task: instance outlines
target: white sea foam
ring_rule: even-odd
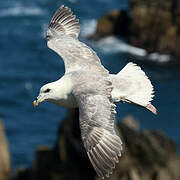
[[[114,36],[108,36],[98,41],[97,44],[98,48],[102,49],[105,53],[116,53],[120,52],[124,53],[128,53],[135,56],[139,57],[141,60],[145,60],[154,61],[161,63],[165,63],[171,60],[171,56],[166,54],[160,54],[156,52],[154,53],[148,54],[148,52],[144,49],[140,48],[130,45],[124,41]],[[91,20],[86,20],[82,21],[81,28],[81,36],[86,37],[90,36],[91,35],[95,32],[97,25],[97,20],[93,19],[89,19]]]
[[[107,37],[102,39],[98,41],[98,46],[103,49],[104,52],[109,53],[118,53],[116,52],[130,53],[130,54],[143,57],[147,55],[147,54],[146,50],[132,46],[128,44],[124,41],[117,38],[113,36],[109,36]]]
[[[170,61],[171,60],[171,56],[167,54],[161,54],[157,52],[156,52],[149,54],[148,53],[145,49],[138,48],[134,46],[128,44],[124,41],[120,39],[115,37],[116,36],[109,36],[102,39],[97,42],[98,47],[102,49],[105,53],[116,53],[120,52],[124,53],[128,53],[134,56],[139,57],[139,60],[145,60],[154,61],[160,63],[166,63]]]
[[[28,15],[32,16],[35,16],[44,14],[44,11],[41,9],[37,7],[25,7],[18,5],[17,6],[9,8],[3,9],[0,10],[0,17],[16,16],[25,16],[23,15],[30,16]]]
[[[88,19],[90,20],[83,20],[81,23],[80,21],[81,25],[81,36],[83,37],[87,37],[93,34],[95,31],[97,24],[97,20],[93,19]]]
[[[147,56],[148,61],[149,60],[158,62],[163,63],[169,62],[171,60],[171,56],[166,54],[160,54],[156,52],[154,53],[152,53]]]

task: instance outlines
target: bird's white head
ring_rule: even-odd
[[[56,101],[57,97],[58,83],[56,82],[51,82],[53,83],[49,83],[41,87],[38,97],[34,100],[33,104],[34,106],[38,106],[39,103],[46,101],[51,102]]]
[[[72,95],[73,84],[72,83],[71,79],[67,74],[60,79],[54,82],[49,83],[43,86],[42,87],[40,90],[39,96],[36,98],[34,102],[33,101],[34,106],[36,106],[40,103],[46,101],[53,103],[62,107],[75,107],[77,106],[76,101]]]

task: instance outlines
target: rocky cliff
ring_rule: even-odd
[[[98,24],[95,33],[89,38],[96,40],[109,35],[119,35],[127,38],[128,43],[134,46],[145,49],[148,53],[152,53],[157,52],[161,54],[165,54],[170,56],[172,61],[173,60],[179,61],[180,57],[180,1],[178,0],[130,0],[130,12],[123,10],[114,10],[108,13],[103,17],[98,20]]]
[[[10,158],[8,146],[7,140],[5,134],[3,125],[1,119],[0,122],[0,180],[7,180],[9,179],[10,171]]]
[[[116,180],[118,179],[127,180],[178,180],[180,176],[180,160],[176,150],[176,147],[173,141],[159,131],[150,131],[146,130],[140,131],[138,123],[132,117],[127,117],[117,124],[117,128],[124,143],[124,151],[119,163],[114,171],[113,175],[108,180]],[[68,115],[61,124],[59,130],[55,147],[52,149],[42,146],[37,149],[35,159],[31,169],[20,169],[13,179],[16,180],[82,180],[97,180],[99,179],[93,169],[88,159],[80,138],[79,119],[78,109],[68,111]]]

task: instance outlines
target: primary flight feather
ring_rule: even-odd
[[[133,63],[128,63],[117,75],[111,74],[104,68],[95,52],[89,47],[78,40],[80,29],[79,21],[68,7],[61,6],[55,13],[50,22],[47,33],[47,43],[48,47],[60,55],[64,61],[65,67],[65,75],[57,81],[46,84],[40,90],[39,95],[34,102],[34,106],[35,106],[44,101],[52,102],[62,107],[73,108],[79,107],[80,118],[81,137],[90,160],[97,174],[102,178],[109,177],[118,162],[121,155],[122,147],[122,143],[119,136],[116,134],[114,126],[116,109],[115,103],[122,102],[126,102],[138,105],[146,108],[155,114],[157,113],[155,108],[151,103],[153,96],[153,87],[150,81],[140,67]]]

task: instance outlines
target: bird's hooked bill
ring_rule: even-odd
[[[34,99],[33,104],[34,107],[38,106],[38,103],[36,99],[35,101]]]

